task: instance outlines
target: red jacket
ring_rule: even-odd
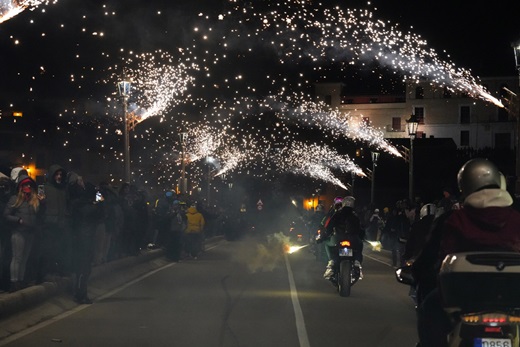
[[[503,190],[495,189],[487,189],[468,196],[462,209],[454,211],[444,225],[440,251],[442,259],[446,254],[458,252],[496,250],[520,252],[520,213],[511,207],[512,200],[509,194]]]

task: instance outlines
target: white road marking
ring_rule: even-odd
[[[301,307],[299,302],[298,295],[292,271],[288,258],[287,253],[284,253],[284,255],[288,276],[290,288],[292,302],[295,315],[296,325],[299,342],[300,347],[310,347],[310,345],[303,315]]]

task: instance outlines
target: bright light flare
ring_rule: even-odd
[[[372,248],[372,251],[380,252],[382,249],[382,245],[380,241],[368,241],[368,242]]]
[[[300,246],[293,245],[291,246],[289,245],[286,252],[289,254],[295,253],[296,252],[308,246],[309,245],[298,245]]]

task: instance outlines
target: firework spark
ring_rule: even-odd
[[[48,0],[2,0],[0,3],[0,23],[4,22],[16,16],[22,12],[27,9],[33,10],[37,8],[41,5],[47,5],[51,3],[53,4],[57,2],[57,0],[52,1]]]

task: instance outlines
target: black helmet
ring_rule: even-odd
[[[457,175],[458,187],[464,197],[466,197],[475,192],[485,188],[494,188],[499,189],[501,186],[501,174],[497,167],[493,163],[486,159],[480,158],[476,158],[468,161],[462,166]]]

